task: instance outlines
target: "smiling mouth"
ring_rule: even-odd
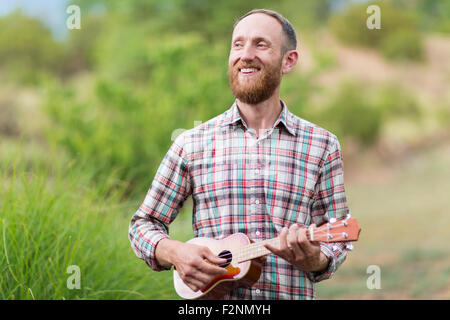
[[[247,68],[239,68],[239,73],[240,73],[244,75],[250,75],[254,74],[259,71],[261,70],[258,68],[253,67],[249,67]]]

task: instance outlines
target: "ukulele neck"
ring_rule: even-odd
[[[346,219],[338,220],[334,219],[330,222],[318,227],[312,225],[307,228],[306,235],[309,241],[320,242],[341,242],[356,241],[358,238],[361,230],[357,223],[356,219],[348,216]],[[258,258],[271,253],[264,245],[269,244],[276,248],[280,249],[280,241],[279,236],[275,238],[269,239],[259,242],[255,242],[240,248],[233,254],[234,258],[238,263]]]
[[[258,242],[255,242],[240,248],[235,254],[236,254],[235,258],[238,263],[257,258],[273,253],[268,249],[263,245],[268,244],[280,250],[280,238],[278,237],[273,238]],[[315,228],[311,226],[307,229],[306,234],[307,238],[311,241],[315,240],[314,239],[314,233]]]
[[[235,252],[233,256],[236,262],[240,263],[249,260],[255,259],[266,255],[272,253],[263,245],[268,244],[280,249],[280,241],[279,236],[275,238],[269,239],[259,242],[255,242],[240,248]]]

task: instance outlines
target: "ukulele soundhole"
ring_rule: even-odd
[[[227,262],[219,265],[219,266],[224,268],[228,266],[231,263],[232,259],[232,254],[231,252],[227,250],[224,250],[218,254],[219,257],[227,260]]]

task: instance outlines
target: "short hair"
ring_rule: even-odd
[[[246,17],[250,15],[258,13],[262,13],[270,16],[276,19],[281,25],[283,34],[285,37],[284,45],[282,47],[282,55],[289,50],[295,50],[297,46],[297,40],[295,31],[291,23],[283,16],[277,12],[272,10],[266,9],[254,9],[237,19],[233,26],[233,31],[237,24]]]

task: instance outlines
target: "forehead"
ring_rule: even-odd
[[[260,13],[256,13],[248,16],[243,19],[238,23],[233,31],[232,39],[235,39],[239,37],[248,38],[266,38],[271,41],[275,43],[281,43],[282,33],[282,28],[280,23],[277,19],[266,14]]]

